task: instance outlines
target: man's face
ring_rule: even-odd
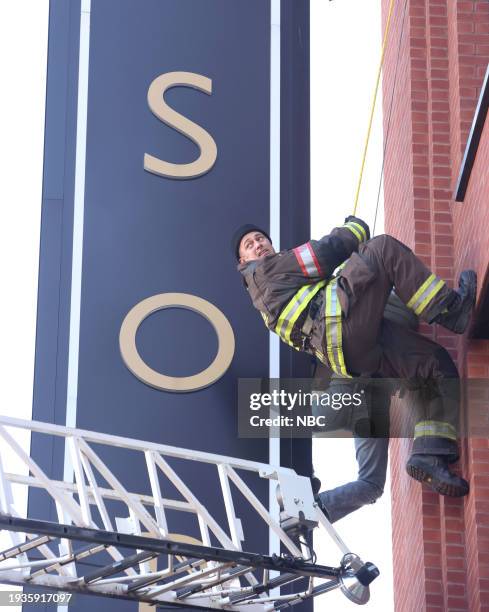
[[[240,263],[243,263],[263,258],[267,255],[274,254],[275,251],[269,239],[260,232],[258,231],[253,231],[244,235],[241,240],[239,249]]]

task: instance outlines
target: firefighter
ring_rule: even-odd
[[[449,354],[444,348],[425,337],[383,318],[384,309],[392,288],[408,308],[426,322],[439,324],[456,333],[462,334],[468,326],[476,295],[476,274],[470,270],[461,273],[458,290],[452,290],[426,267],[407,246],[390,236],[382,235],[371,239],[368,225],[358,217],[349,216],[344,224],[319,240],[312,240],[295,248],[276,253],[267,232],[255,225],[245,225],[237,229],[232,238],[232,250],[254,306],[260,313],[266,326],[294,349],[311,354],[337,376],[348,378],[361,376],[403,379],[410,388],[417,412],[412,453],[405,467],[409,475],[441,494],[456,497],[468,494],[468,482],[449,470],[449,464],[458,461],[457,429],[459,416],[458,371]]]

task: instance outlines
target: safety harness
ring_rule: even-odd
[[[331,368],[336,374],[346,377],[351,377],[346,368],[342,347],[342,313],[337,294],[337,277],[329,280],[323,280],[311,285],[307,285],[299,289],[283,309],[274,330],[283,341],[299,351],[303,350],[310,336],[314,322],[318,315],[321,301],[313,298],[319,297],[319,292],[324,289],[324,294],[322,302],[324,304],[326,349],[327,357],[319,349],[313,348],[315,354],[320,361]],[[309,305],[308,314],[298,334],[291,335],[300,316]]]
[[[274,330],[280,337],[285,342],[297,350],[303,349],[303,344],[298,345],[293,342],[291,335],[295,324],[300,316],[304,311],[316,294],[328,283],[325,279],[314,284],[301,287],[292,298],[281,312],[276,326]],[[308,336],[312,327],[312,320],[309,331],[307,335]]]

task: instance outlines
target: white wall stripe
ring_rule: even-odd
[[[271,0],[270,89],[270,236],[276,251],[280,250],[280,102],[281,36],[281,0]],[[280,378],[280,338],[274,333],[270,331],[269,340],[269,378]],[[273,465],[280,465],[280,437],[269,437],[269,463]],[[279,515],[275,492],[276,484],[270,481],[269,498],[269,508],[277,508],[273,518],[278,521]],[[269,552],[280,554],[280,540],[271,529],[269,535]]]
[[[73,231],[72,262],[70,312],[66,414],[66,426],[76,428],[79,352],[82,269],[85,190],[86,145],[88,100],[89,54],[91,0],[81,0],[79,57],[76,141]],[[64,474],[63,478],[65,482],[73,482],[73,467],[68,445],[65,443],[64,468]],[[58,612],[68,612],[69,607],[65,605],[57,607]]]
[[[74,206],[72,261],[70,315],[68,368],[67,394],[66,409],[66,426],[76,427],[79,350],[80,320],[82,271],[83,241],[85,186],[86,145],[88,97],[89,54],[90,30],[90,18],[91,0],[81,0],[79,59],[76,142]],[[73,477],[73,469],[70,456],[66,447],[64,463],[64,480],[71,482]]]

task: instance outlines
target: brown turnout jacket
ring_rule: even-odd
[[[294,304],[290,303],[300,290],[315,286],[318,282],[330,280],[336,268],[348,259],[358,248],[359,244],[370,238],[368,225],[357,217],[348,217],[344,226],[335,228],[331,233],[318,240],[312,240],[295,248],[266,256],[262,259],[238,265],[238,269],[242,274],[251,299],[255,308],[259,310],[265,323],[270,330],[277,332],[277,326],[286,307],[293,311]],[[316,355],[318,350],[324,352],[324,325],[320,324],[325,315],[321,306],[324,299],[324,291],[320,286],[314,297],[292,326],[290,332],[290,343],[294,348]],[[313,304],[317,315],[312,333],[305,337],[302,327]]]

